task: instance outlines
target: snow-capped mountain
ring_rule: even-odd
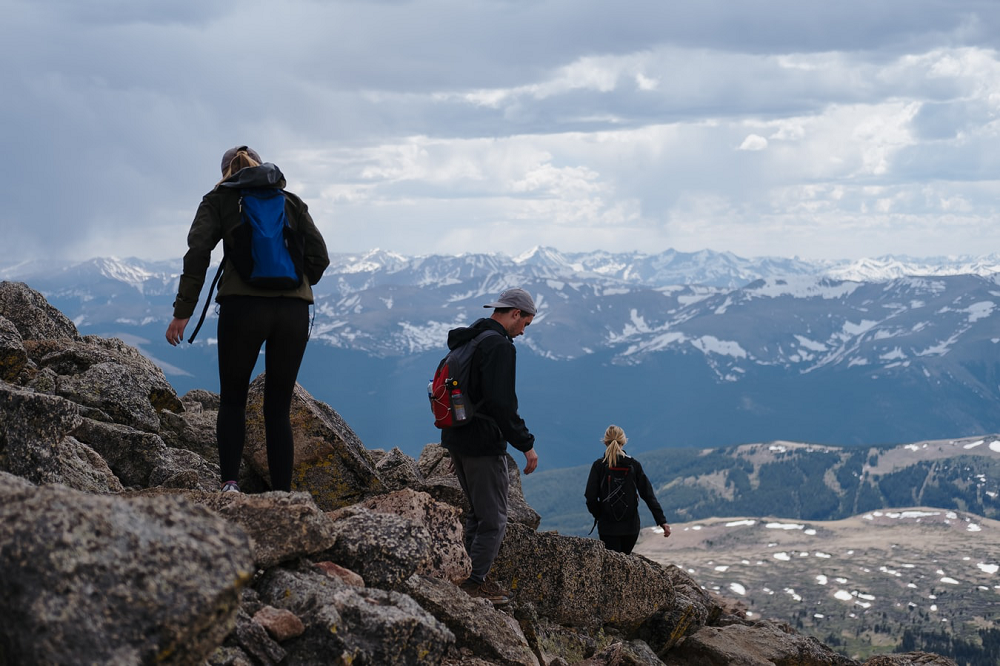
[[[580,442],[596,442],[607,423],[616,422],[635,432],[636,449],[680,445],[725,445],[782,438],[839,444],[872,444],[1000,432],[998,256],[922,259],[887,257],[851,262],[812,262],[798,259],[738,257],[729,253],[562,253],[550,248],[537,248],[516,258],[498,254],[410,257],[382,251],[337,255],[318,286],[312,339],[300,379],[310,392],[340,410],[369,446],[399,446],[409,453],[437,437],[421,394],[450,329],[489,313],[481,307],[508,286],[519,285],[533,293],[540,310],[526,336],[518,339],[521,412],[540,439],[549,439],[552,460],[570,465]],[[218,387],[210,321],[195,345],[173,350],[163,340],[181,263],[105,258],[64,266],[30,264],[0,268],[0,278],[26,281],[76,322],[82,332],[121,337],[157,361],[178,390]]]

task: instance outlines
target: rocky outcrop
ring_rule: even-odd
[[[359,505],[372,510],[404,518],[424,528],[432,538],[430,553],[418,566],[415,573],[427,576],[444,579],[459,584],[468,578],[471,572],[471,562],[464,546],[463,532],[459,518],[462,512],[455,507],[434,500],[430,495],[407,488],[370,499]]]
[[[351,505],[387,489],[375,470],[373,461],[358,437],[335,411],[328,406],[315,400],[300,386],[296,385],[292,398],[291,415],[294,436],[295,460],[292,485],[293,490],[303,490],[311,493],[317,504],[325,511]],[[266,482],[269,477],[267,462],[263,412],[263,398],[265,378],[263,373],[251,383],[248,401],[245,459],[253,471]]]
[[[261,599],[272,606],[290,611],[303,622],[305,632],[281,645],[288,655],[288,663],[305,664],[351,663],[398,664],[440,663],[449,648],[454,646],[455,638],[448,628],[423,608],[410,596],[396,592],[350,586],[315,569],[271,569],[257,585]]]
[[[769,666],[775,664],[805,664],[839,666],[849,666],[857,663],[833,651],[814,638],[797,634],[787,626],[767,621],[745,624],[732,624],[724,626],[702,626],[679,645],[660,657],[667,666],[685,666],[689,664],[703,664],[707,666]]]
[[[0,617],[5,618],[0,633],[0,656],[8,663],[82,663],[124,664],[147,663],[189,664],[208,658],[230,633],[239,604],[239,590],[250,580],[253,570],[246,534],[226,520],[181,498],[127,498],[86,493],[55,484],[36,487],[0,487]]]
[[[444,449],[431,443],[416,461],[398,450],[370,452],[336,412],[297,386],[291,408],[295,446],[294,492],[269,492],[261,407],[264,377],[255,379],[249,395],[247,443],[240,485],[248,494],[220,494],[214,430],[219,396],[199,389],[179,398],[154,365],[121,341],[79,335],[72,323],[24,284],[0,283],[0,618],[0,664],[47,663],[266,665],[357,664],[527,665],[782,664],[805,666],[856,663],[774,621],[749,622],[678,568],[606,551],[600,541],[537,532],[539,517],[523,499],[517,462],[509,456],[511,522],[491,576],[512,590],[513,602],[501,611],[459,589],[471,568],[462,543],[462,519],[468,508]],[[867,666],[950,663],[932,655],[912,654],[872,658]]]
[[[36,341],[67,339],[79,339],[78,330],[69,318],[48,303],[44,296],[23,283],[15,282],[1,282],[0,287],[0,318],[4,319],[16,329],[22,339]]]

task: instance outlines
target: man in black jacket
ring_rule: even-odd
[[[537,312],[530,294],[522,289],[514,288],[503,292],[496,302],[483,306],[495,309],[491,317],[479,319],[470,327],[450,330],[447,347],[454,349],[469,342],[484,331],[491,330],[501,335],[486,335],[481,341],[473,359],[468,398],[476,406],[475,419],[466,426],[442,430],[442,445],[449,451],[457,477],[471,507],[465,526],[465,546],[472,561],[472,574],[460,587],[472,596],[489,599],[495,606],[506,605],[510,600],[505,591],[486,577],[499,551],[507,525],[509,483],[506,449],[508,443],[524,453],[526,459],[525,474],[530,474],[537,466],[534,438],[519,415],[515,389],[516,355],[513,339],[522,334]]]

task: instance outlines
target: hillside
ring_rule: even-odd
[[[1000,436],[925,441],[886,447],[837,447],[788,442],[761,443],[714,449],[679,448],[637,453],[669,520],[676,521],[698,520],[718,516],[776,516],[796,520],[838,520],[868,511],[924,505],[1000,519]],[[600,453],[592,447],[586,465],[538,472],[524,479],[524,495],[542,516],[542,529],[556,530],[564,534],[585,535],[593,524],[582,499],[591,460]],[[646,525],[652,522],[644,507],[641,512]]]
[[[836,521],[795,521],[761,518],[715,518],[674,524],[672,537],[664,539],[656,528],[644,530],[635,551],[659,562],[679,565],[709,589],[740,602],[748,608],[748,617],[779,617],[855,659],[891,651],[898,646],[932,648],[965,664],[996,664],[1000,653],[1000,630],[995,623],[1000,611],[1000,522],[961,512],[919,507],[896,511],[874,511]],[[942,632],[948,633],[947,646],[932,642]],[[994,653],[982,650],[983,641]]]

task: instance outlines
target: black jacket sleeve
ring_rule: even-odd
[[[660,504],[655,496],[651,483],[642,468],[638,461],[633,461],[636,468],[636,484],[640,497],[644,500],[652,514],[657,525],[668,523]]]
[[[600,489],[602,473],[602,465],[600,460],[594,462],[591,468],[585,491],[586,506],[591,515],[596,519],[600,519],[601,509],[601,504]]]

